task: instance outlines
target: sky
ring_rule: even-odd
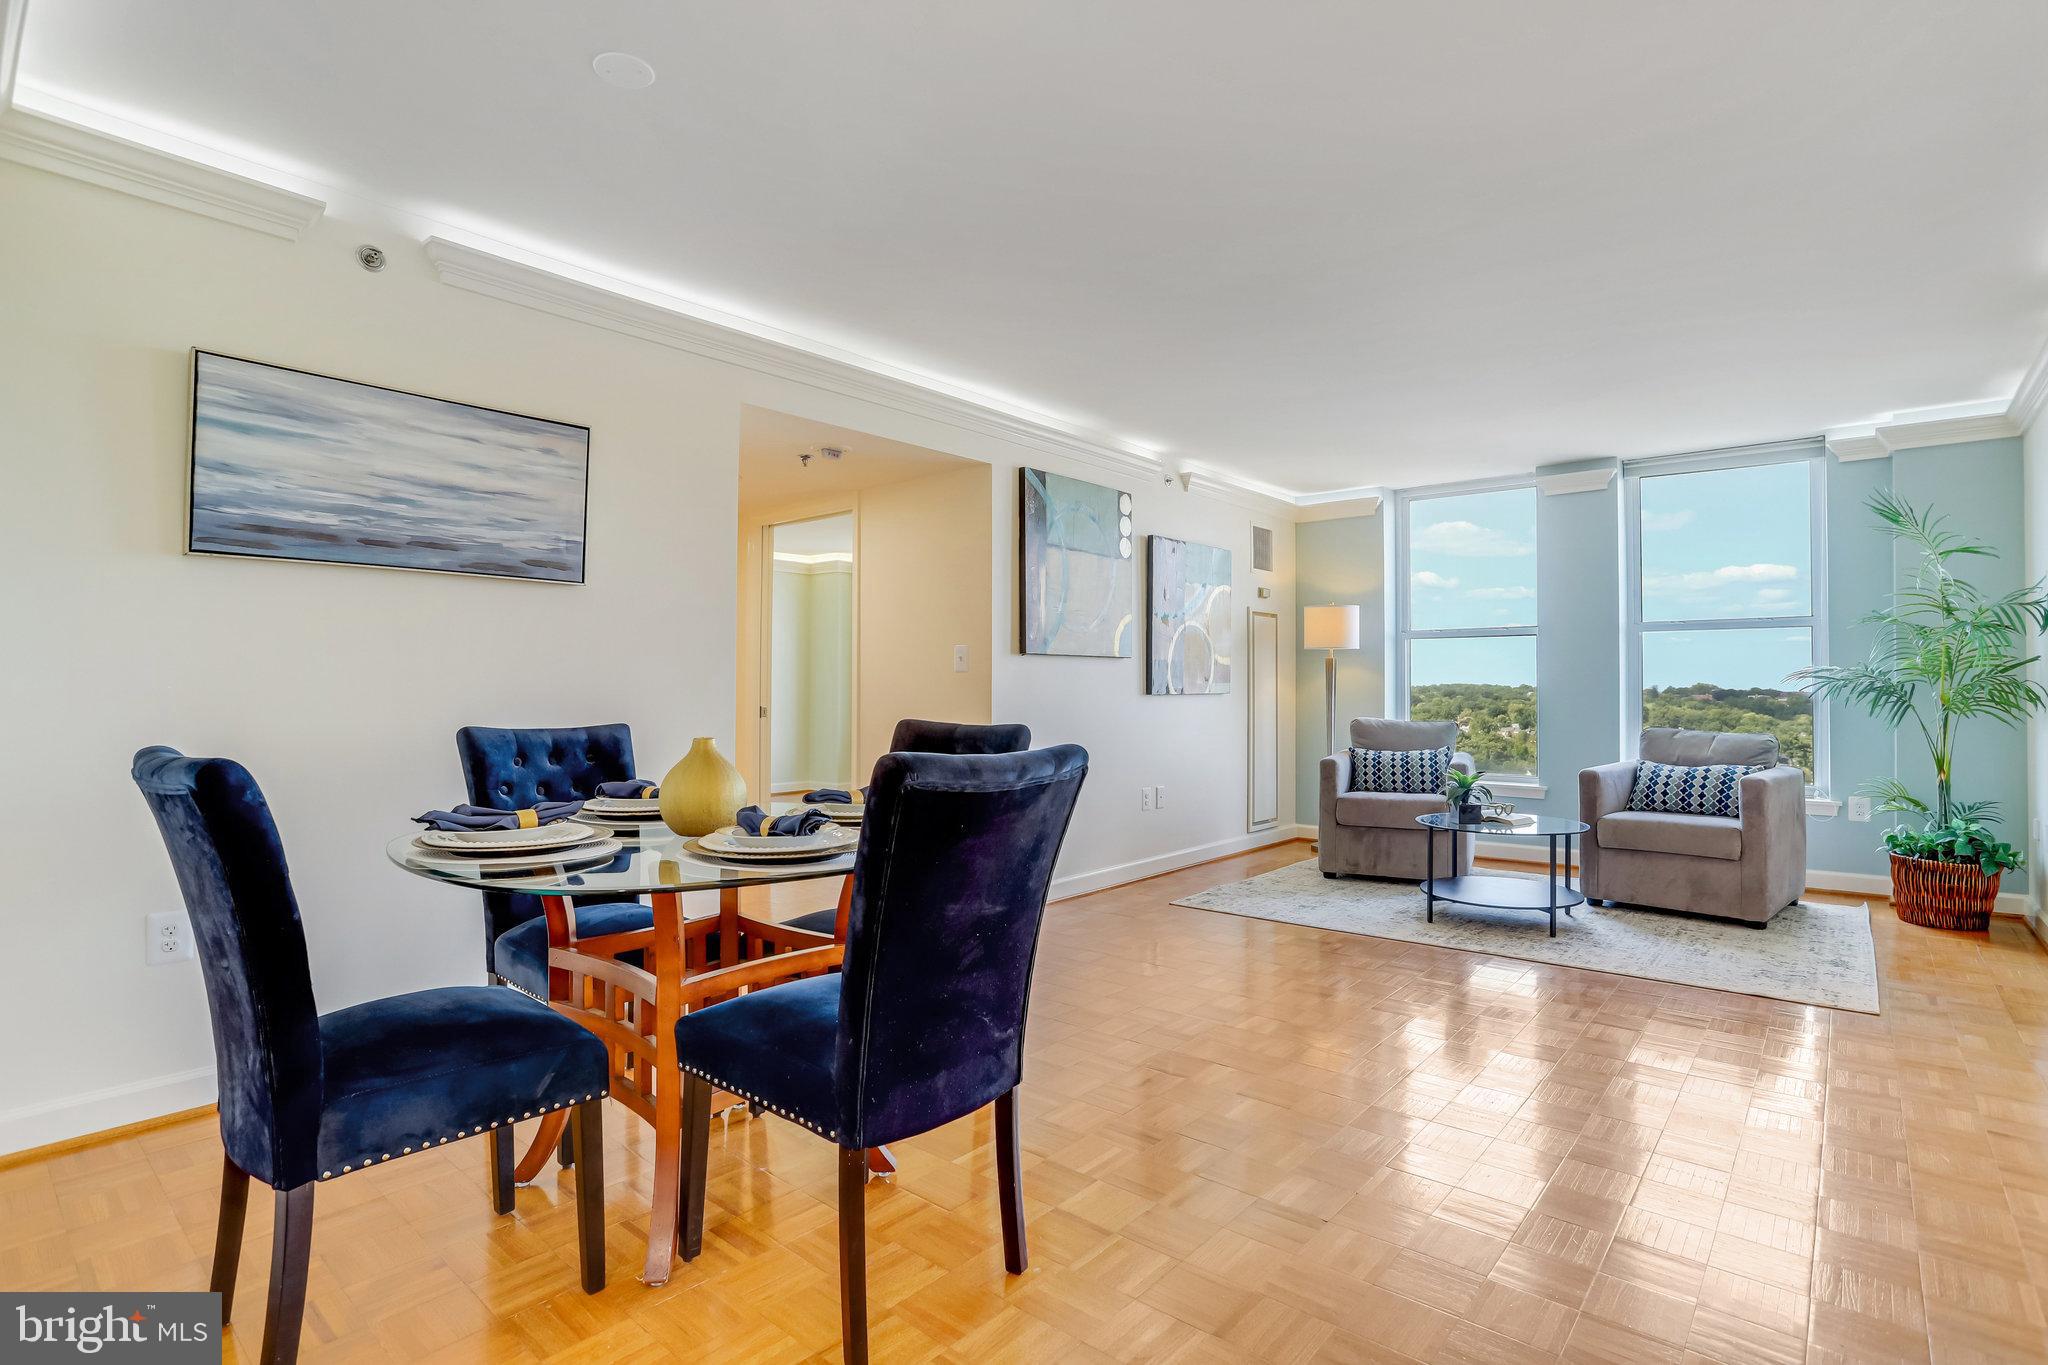
[[[1808,614],[1811,596],[1809,472],[1804,460],[1781,464],[1644,478],[1641,485],[1643,606],[1645,621],[1691,621]],[[1536,515],[1539,493],[1526,488],[1432,498],[1408,503],[1411,624],[1417,630],[1536,625]],[[1808,632],[1802,628],[1645,632],[1644,683],[1651,688],[1710,683],[1724,687],[1784,687],[1787,673],[1810,662]],[[1411,679],[1416,684],[1455,682],[1535,683],[1534,639],[1513,638],[1412,642]]]

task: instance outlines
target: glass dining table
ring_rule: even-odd
[[[651,1286],[667,1282],[676,1255],[684,1162],[703,1163],[707,1153],[687,1151],[674,1026],[685,1011],[731,998],[741,991],[835,970],[842,959],[854,859],[851,853],[813,861],[746,863],[720,861],[657,823],[620,832],[617,852],[606,860],[532,867],[517,873],[489,872],[456,858],[426,856],[411,834],[392,839],[386,853],[397,867],[420,877],[473,890],[524,893],[540,898],[548,931],[548,1004],[592,1031],[608,1047],[612,1097],[654,1126],[656,1151],[649,1243],[642,1279]],[[823,934],[749,915],[741,909],[744,888],[830,878],[841,879],[835,933]],[[645,899],[653,911],[652,928],[585,938],[577,933],[576,898]],[[565,1123],[565,1112],[543,1116],[540,1131],[514,1171],[519,1183],[531,1183],[556,1149]],[[685,915],[685,894],[717,891],[717,914]],[[870,1152],[870,1168],[886,1175],[895,1169],[885,1150]],[[639,967],[618,959],[632,952],[642,955]]]

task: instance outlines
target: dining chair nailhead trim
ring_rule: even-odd
[[[359,1163],[366,1168],[380,1160],[387,1162],[394,1159],[393,1154],[385,1153],[380,1156],[367,1156]],[[472,1130],[457,1130],[452,1136],[457,1139],[483,1134],[487,1129],[482,1125]],[[429,1145],[445,1145],[450,1140],[450,1136],[442,1136],[437,1139],[423,1140],[418,1149],[424,1151]],[[542,1112],[574,1106],[577,1102],[572,1098],[549,1105]],[[585,1101],[597,1098],[608,1098],[609,1090],[602,1090],[594,1094],[586,1093]],[[320,1180],[334,1179],[336,1173],[330,1169],[321,1173]],[[401,1148],[401,1155],[412,1154],[415,1148],[410,1145]],[[341,1169],[342,1174],[352,1173],[354,1165],[344,1165]],[[488,1126],[493,1129],[499,1126],[499,1121],[491,1121]],[[504,1123],[511,1124],[516,1121],[508,1116]],[[530,1111],[525,1117],[533,1117]]]
[[[812,1132],[837,1141],[836,1130],[828,1131],[759,1097],[739,1089],[720,1079],[687,1065],[682,1065],[680,1069],[736,1095],[752,1104],[764,1107],[769,1111]]]

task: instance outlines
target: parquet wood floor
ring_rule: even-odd
[[[1023,1113],[1032,1269],[1014,1280],[1003,1273],[987,1112],[898,1147],[901,1177],[868,1189],[875,1358],[886,1361],[1687,1362],[2007,1361],[2048,1358],[2048,954],[2013,921],[1977,938],[1910,929],[1873,903],[1885,1014],[1876,1018],[1169,907],[1172,897],[1304,857],[1297,843],[1051,907],[1038,966]],[[776,1119],[715,1123],[705,1254],[659,1291],[636,1283],[650,1172],[649,1130],[616,1107],[608,1116],[611,1286],[594,1299],[578,1291],[569,1187],[552,1168],[504,1220],[488,1212],[482,1144],[436,1149],[320,1188],[305,1339],[308,1361],[837,1361],[833,1154],[825,1144]],[[212,1122],[189,1122],[0,1172],[0,1287],[204,1288],[220,1159]],[[269,1246],[267,1197],[253,1195],[233,1347],[258,1341]]]

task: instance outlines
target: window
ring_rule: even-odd
[[[1781,459],[1735,467],[1649,466],[1628,476],[1632,653],[1630,745],[1643,726],[1772,733],[1785,759],[1802,767],[1810,786],[1825,787],[1824,745],[1817,743],[1815,709],[1789,675],[1824,658],[1824,459]]]
[[[1412,719],[1457,721],[1461,748],[1472,755],[1481,772],[1533,780],[1537,770],[1536,632],[1537,628],[1536,490],[1530,486],[1404,498],[1398,547],[1400,647],[1397,657],[1396,706]]]

